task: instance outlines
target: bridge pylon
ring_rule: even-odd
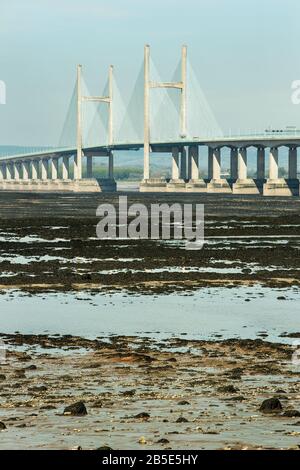
[[[155,88],[171,88],[178,89],[181,93],[180,116],[180,129],[181,137],[185,137],[187,133],[187,104],[186,106],[187,98],[186,90],[187,80],[187,46],[183,45],[181,52],[181,81],[177,82],[156,82],[151,80],[150,61],[150,46],[145,44],[144,49],[144,182],[150,179],[150,148],[151,140],[150,117],[150,89]]]
[[[77,148],[74,163],[74,179],[78,180],[82,178],[82,166],[83,144],[83,128],[82,105],[83,102],[100,102],[108,104],[108,146],[113,146],[113,65],[109,65],[108,80],[108,96],[84,96],[82,93],[82,66],[78,64],[77,69]],[[109,151],[109,173],[112,174],[113,158],[112,150]]]

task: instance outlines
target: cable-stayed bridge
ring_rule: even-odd
[[[202,91],[197,78],[187,57],[187,46],[182,46],[181,59],[170,81],[163,81],[150,57],[150,48],[147,44],[144,49],[144,60],[130,98],[125,102],[115,79],[113,66],[109,67],[107,82],[101,95],[96,96],[90,93],[83,76],[81,64],[77,68],[77,78],[61,135],[57,146],[46,149],[3,156],[0,161],[0,190],[23,191],[116,191],[114,176],[114,151],[130,151],[144,149],[144,178],[140,185],[140,191],[217,192],[225,193],[277,195],[299,195],[299,183],[297,169],[297,149],[300,144],[300,131],[291,129],[250,133],[246,135],[224,135]],[[171,179],[151,178],[151,152],[172,154]],[[108,157],[107,178],[97,179],[93,177],[93,160],[99,157]],[[280,147],[288,147],[288,179],[279,178],[278,156]],[[256,179],[248,176],[247,153],[249,147],[257,148],[257,164]],[[222,178],[221,169],[222,149],[230,148],[230,178]],[[199,159],[207,159],[207,179],[199,178]],[[206,158],[202,152],[203,147],[207,147]]]

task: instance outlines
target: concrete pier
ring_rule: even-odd
[[[51,170],[51,179],[53,180],[57,180],[58,178],[58,159],[54,158],[52,158],[50,162]]]
[[[47,180],[48,178],[48,159],[41,159],[40,163],[41,169],[41,179],[43,180]]]
[[[67,180],[70,179],[70,171],[69,158],[64,156],[62,159],[62,178],[63,180]]]
[[[231,148],[230,151],[230,180],[233,182],[231,183],[235,182],[238,177],[238,152],[237,148]]]
[[[264,147],[258,147],[257,150],[257,180],[260,181],[264,181],[265,179],[265,151]]]
[[[172,175],[171,180],[167,183],[166,187],[167,191],[178,191],[180,192],[185,191],[185,181],[180,177],[181,175],[182,165],[181,165],[179,149],[178,147],[173,147],[172,150]]]
[[[86,157],[87,169],[87,178],[92,178],[93,176],[93,158],[92,156],[88,156]]]
[[[293,147],[289,148],[289,161],[288,159],[289,168],[288,172],[289,176],[287,179],[283,178],[279,178],[278,169],[278,148],[273,146],[270,150],[269,159],[269,177],[264,185],[263,194],[267,196],[299,196],[299,181],[297,178],[297,148]]]
[[[29,178],[29,165],[27,161],[25,161],[21,163],[22,167],[22,179],[24,180],[28,180]]]
[[[39,161],[37,160],[33,160],[28,164],[30,165],[31,173],[31,179],[33,180],[37,180],[39,175]]]
[[[248,178],[247,163],[247,147],[243,147],[238,149],[238,178],[232,186],[232,190],[233,194],[259,194],[260,192],[259,187],[258,189],[256,182],[252,178]]]
[[[13,167],[13,171],[14,175],[13,179],[17,181],[20,180],[20,163],[18,162],[14,162]]]
[[[110,151],[109,154],[108,172],[108,176],[110,180],[113,180],[114,178],[114,158],[113,151]]]
[[[188,150],[188,154],[190,165],[190,169],[189,173],[190,173],[188,182],[186,184],[186,190],[189,192],[207,192],[207,186],[205,182],[202,178],[199,178],[199,146],[190,146]]]
[[[0,181],[3,181],[5,178],[5,165],[0,163]]]
[[[186,150],[184,146],[181,150],[180,161],[180,178],[185,181],[187,178],[187,159]]]
[[[221,178],[221,152],[220,148],[213,148],[213,150],[209,152],[209,157],[210,163],[209,172],[211,175],[211,179],[207,185],[207,193],[230,193],[231,189],[229,183],[226,179]]]

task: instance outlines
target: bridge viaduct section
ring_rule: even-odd
[[[270,141],[255,138],[247,141],[238,140],[190,144],[186,146],[176,145],[167,147],[153,146],[153,151],[168,152],[172,153],[172,179],[149,178],[142,181],[139,189],[144,192],[198,192],[244,194],[261,194],[267,196],[299,196],[299,181],[297,173],[297,148],[300,144],[297,140],[286,140],[281,142],[276,139]],[[279,178],[278,154],[279,147],[288,147],[288,178]],[[249,147],[256,147],[256,177],[252,178],[248,175],[247,154]],[[221,168],[222,150],[226,147],[230,149],[230,173],[228,178],[221,177]],[[199,166],[201,155],[201,149],[207,145],[207,178],[203,179],[199,175]]]

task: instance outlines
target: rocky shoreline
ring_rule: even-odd
[[[293,346],[269,343],[261,339],[249,340],[197,341],[174,337],[163,341],[142,337],[111,336],[107,338],[88,339],[69,335],[44,335],[1,334],[0,338],[8,348],[5,362],[0,365],[0,419],[2,426],[0,448],[31,448],[92,449],[104,447],[115,449],[163,448],[176,449],[268,449],[272,448],[299,449],[300,423],[300,396],[299,369],[292,364]]]

